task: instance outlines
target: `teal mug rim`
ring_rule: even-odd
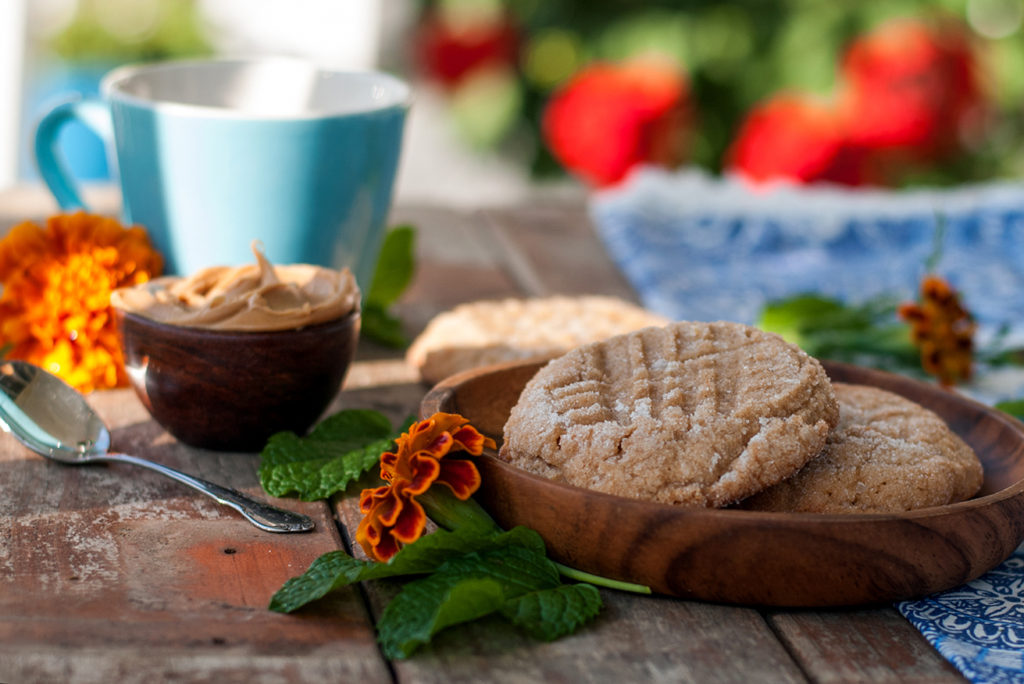
[[[304,59],[287,57],[259,57],[255,58],[203,58],[127,64],[115,68],[102,77],[100,84],[100,98],[108,101],[117,101],[143,108],[157,110],[178,115],[239,120],[268,121],[283,122],[291,120],[321,120],[354,117],[397,109],[408,110],[412,104],[412,88],[406,81],[384,71],[335,68]],[[206,66],[245,65],[255,65],[259,64],[291,64],[307,67],[318,72],[345,77],[365,77],[378,80],[395,90],[396,96],[375,105],[337,112],[315,110],[303,113],[271,114],[260,114],[224,107],[191,104],[167,100],[146,98],[119,90],[118,86],[130,77],[140,73]]]

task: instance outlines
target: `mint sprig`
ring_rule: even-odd
[[[1004,412],[1018,420],[1024,421],[1024,399],[1014,399],[1001,401],[994,404],[995,408]]]
[[[477,619],[501,611],[506,603],[534,591],[557,587],[560,582],[557,568],[541,553],[518,545],[482,552],[474,552],[452,558],[427,577],[408,583],[384,610],[378,626],[379,640],[386,656],[393,658],[407,658],[417,646],[427,643],[433,634],[448,626]]]
[[[358,560],[341,551],[328,552],[315,560],[303,575],[289,579],[271,599],[270,609],[279,612],[291,612],[336,590],[358,581],[425,574],[434,571],[451,558],[475,552],[488,551],[515,545],[543,555],[545,551],[543,542],[537,533],[525,527],[517,527],[507,532],[487,535],[439,530],[404,547],[387,563]]]
[[[405,658],[445,627],[498,613],[536,638],[549,640],[572,632],[600,612],[600,594],[590,585],[561,585],[560,574],[634,591],[647,589],[570,570],[548,559],[543,539],[533,530],[521,526],[503,532],[474,500],[459,501],[444,486],[420,494],[417,499],[441,528],[401,548],[387,563],[359,560],[340,550],[326,553],[314,561],[303,575],[289,579],[271,599],[269,609],[287,614],[355,582],[387,578],[412,578],[385,609],[377,626],[382,650],[391,658]],[[328,417],[304,438],[288,432],[272,436],[262,453],[259,475],[263,488],[273,496],[295,495],[305,500],[324,498],[342,490],[378,464],[381,452],[391,449],[395,439],[409,424],[394,432],[387,418],[376,411],[348,410]]]
[[[536,638],[550,640],[570,633],[597,615],[602,605],[599,593],[592,585],[561,585],[558,566],[546,558],[544,544],[537,533],[523,526],[508,531],[485,534],[464,529],[456,531],[439,530],[402,548],[388,563],[356,560],[342,551],[332,551],[318,558],[303,575],[289,580],[271,599],[270,610],[291,612],[353,582],[391,577],[423,576],[407,583],[385,609],[378,624],[379,641],[387,657],[406,658],[443,628],[494,614],[501,615]]]
[[[330,416],[319,424],[305,438],[290,432],[278,433],[272,436],[262,451],[258,473],[261,485],[268,494],[278,497],[294,495],[305,501],[325,498],[343,490],[353,481],[378,464],[381,453],[390,449],[394,440],[401,432],[393,429],[388,419],[378,412],[367,410],[346,410]]]
[[[502,615],[536,639],[547,641],[551,641],[571,633],[598,614],[602,606],[600,594],[592,584],[578,584],[565,584],[529,593],[506,603],[501,609]]]
[[[402,225],[391,229],[386,235],[382,245],[373,277],[364,299],[361,317],[361,333],[370,339],[386,346],[397,348],[405,347],[408,342],[402,330],[401,322],[390,313],[390,308],[406,289],[411,281],[415,270],[415,230],[412,226]]]
[[[756,324],[762,329],[779,334],[816,358],[836,360],[916,375],[922,375],[919,353],[911,341],[909,328],[897,318],[897,301],[886,297],[873,298],[860,304],[848,304],[836,299],[813,294],[802,294],[766,303]]]

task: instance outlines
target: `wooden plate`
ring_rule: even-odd
[[[1024,538],[1024,433],[1021,424],[995,410],[934,385],[883,372],[835,363],[824,363],[832,380],[876,386],[898,393],[935,411],[976,451],[985,468],[983,491],[970,501],[898,514],[797,514],[677,507],[603,494],[539,478],[486,455],[478,460],[484,482],[477,497],[503,527],[525,525],[541,533],[554,560],[592,573],[647,585],[659,593],[714,602],[779,606],[839,606],[907,599],[953,588],[982,574],[1008,557]],[[522,389],[541,364],[520,362],[470,371],[446,379],[429,392],[420,406],[423,417],[438,411],[461,413],[484,433],[500,442],[504,422]]]

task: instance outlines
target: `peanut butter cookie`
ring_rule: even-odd
[[[778,336],[736,323],[679,322],[660,328],[650,328],[580,347],[548,363],[525,387],[504,428],[503,460],[530,472],[581,487],[617,495],[665,503],[716,507],[729,505],[792,475],[820,451],[838,418],[838,408],[829,379],[819,362]]]
[[[670,322],[667,318],[620,299],[600,296],[556,297],[481,301],[460,305],[435,317],[411,345],[406,355],[407,361],[418,369],[423,380],[431,385],[456,372],[507,361],[552,358],[581,345],[650,326],[663,326]]]
[[[859,512],[897,512],[957,502],[973,496],[982,484],[982,467],[975,453],[933,412],[901,396],[873,387],[835,383],[834,387],[840,408],[840,423],[830,436],[823,452],[791,478],[752,497],[741,504],[743,508],[758,510],[830,513]]]

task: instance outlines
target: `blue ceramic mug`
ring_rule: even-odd
[[[79,99],[58,105],[42,119],[36,131],[35,153],[40,172],[63,211],[86,208],[56,148],[60,126],[75,118],[113,142],[126,222],[144,225],[166,261],[168,273],[188,274],[211,265],[235,265],[252,261],[250,242],[260,239],[271,262],[306,263],[351,268],[364,291],[368,288],[385,229],[411,91],[403,81],[383,73],[332,71],[296,59],[180,61],[117,68],[101,80],[101,99]]]

